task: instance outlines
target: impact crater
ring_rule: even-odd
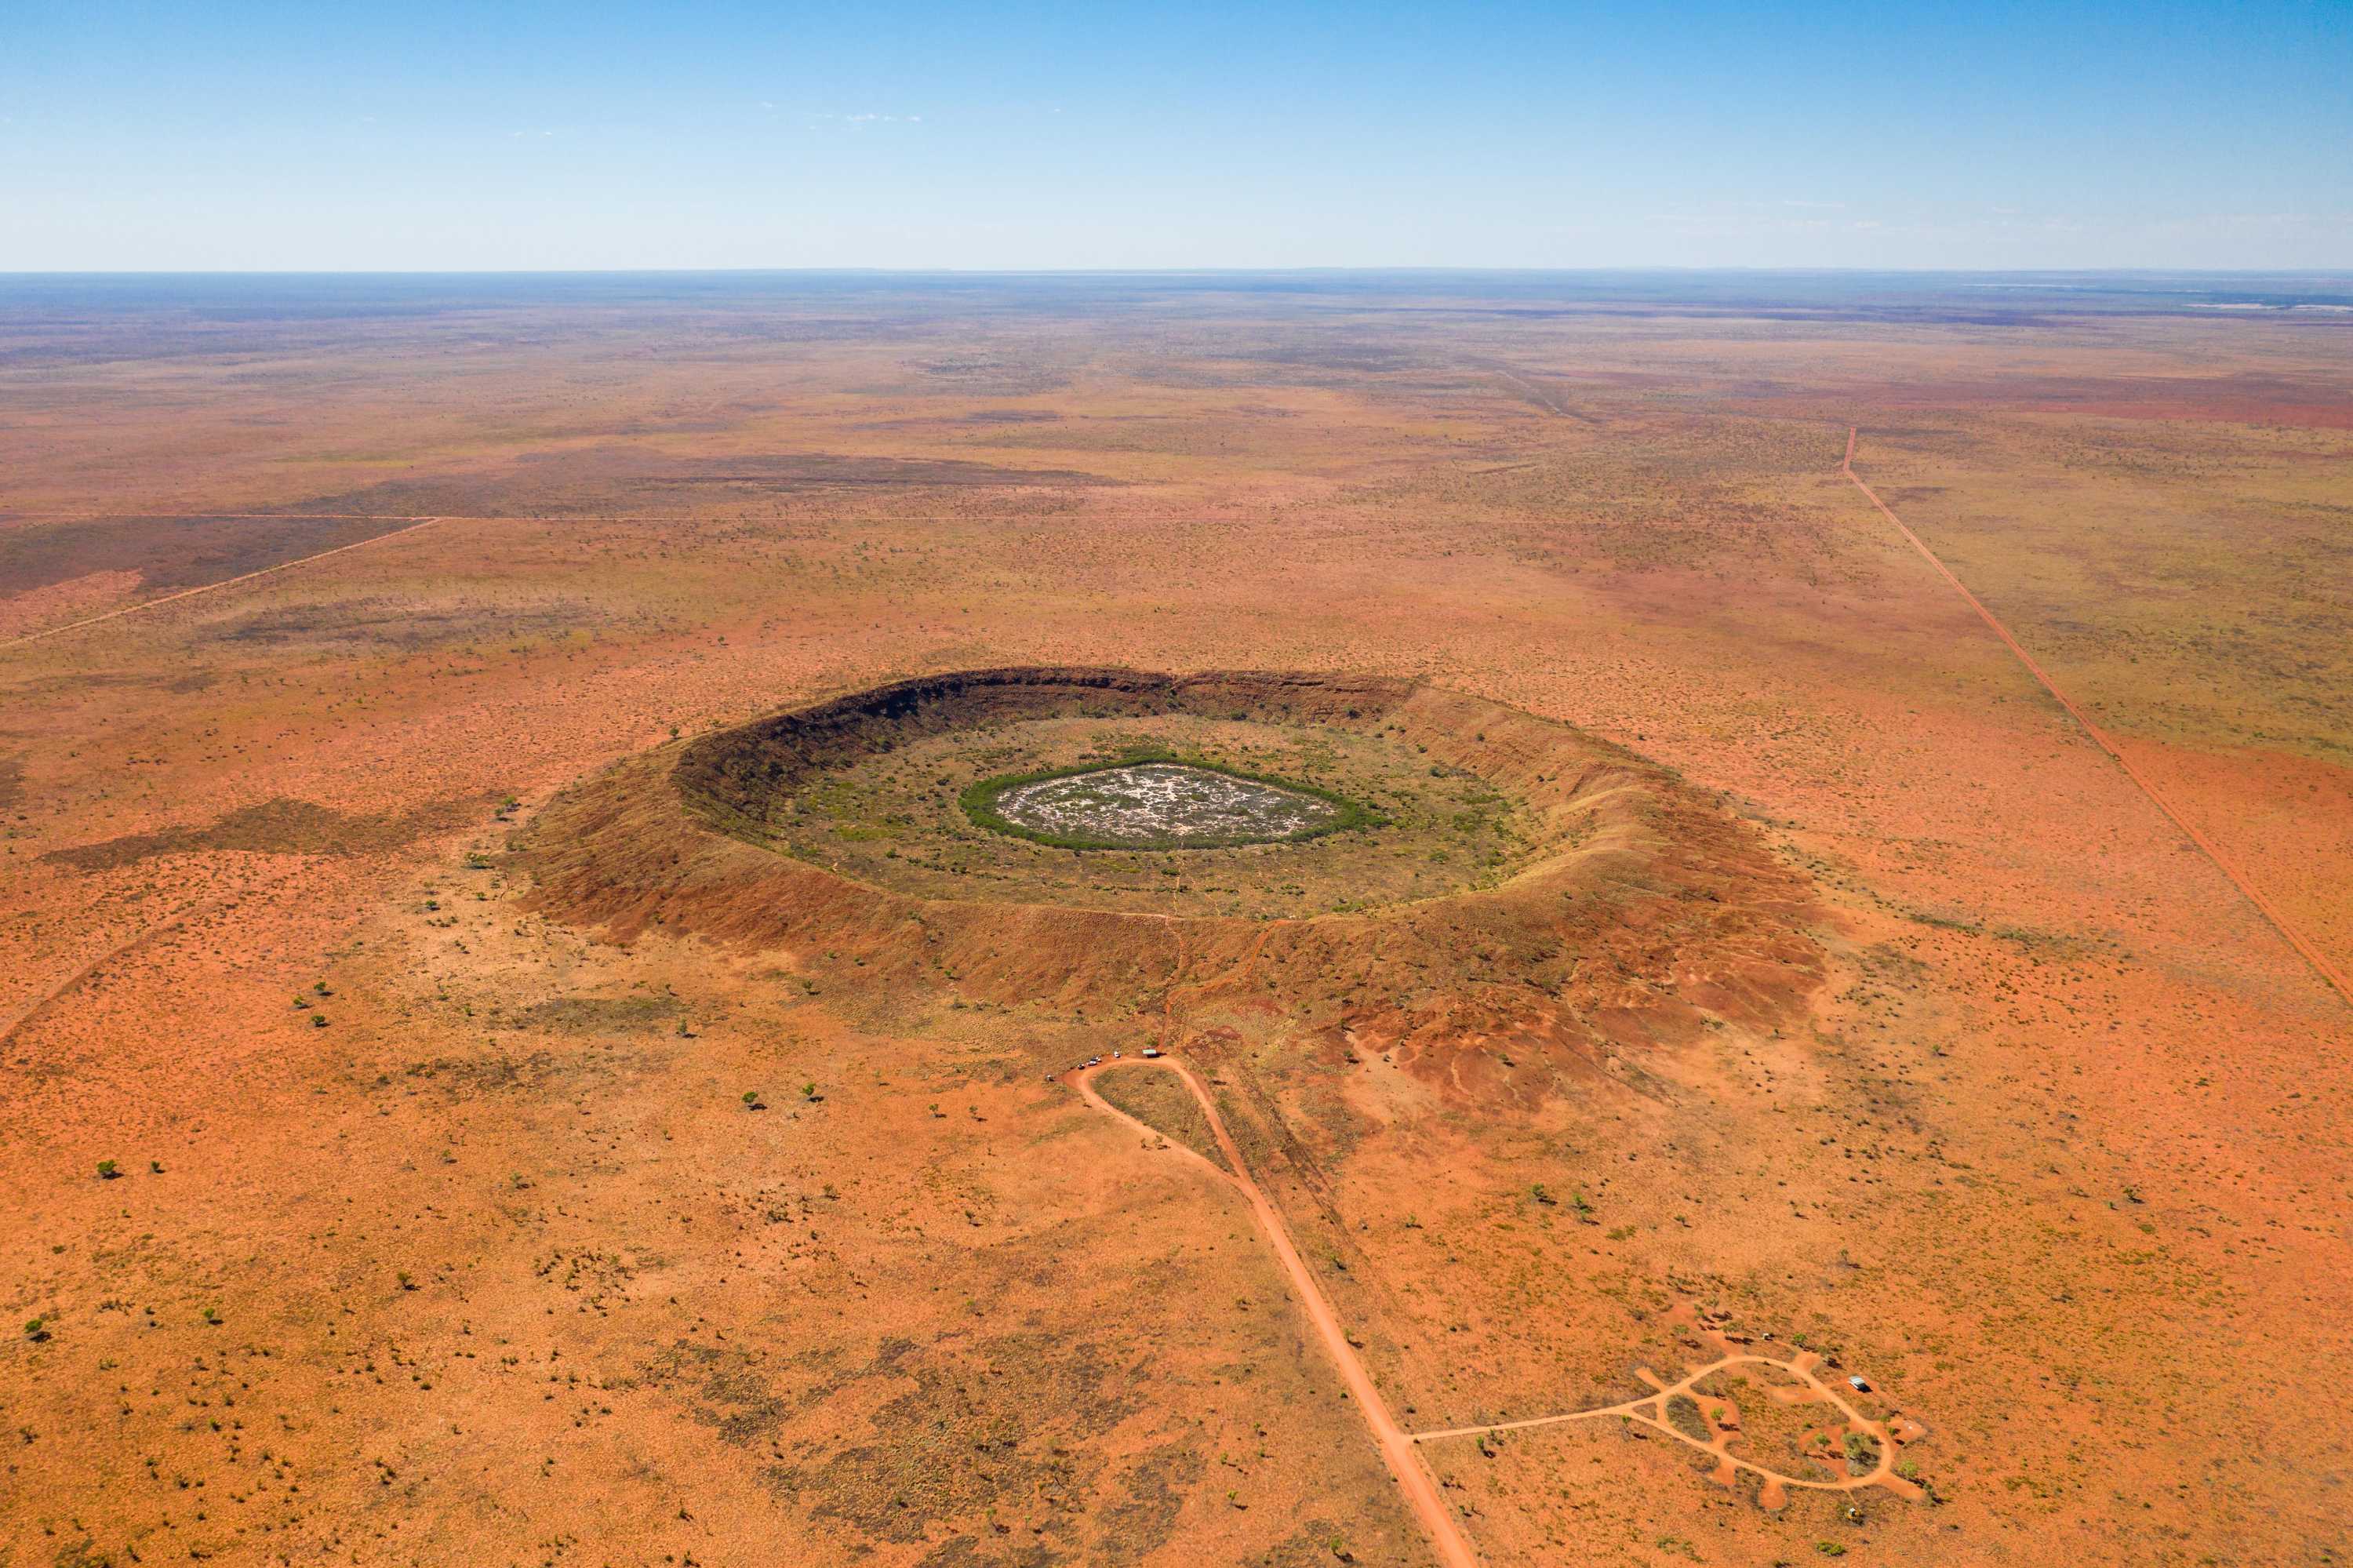
[[[1174,675],[1097,666],[946,672],[791,709],[628,758],[554,800],[515,847],[542,911],[628,939],[658,928],[784,954],[808,985],[881,1000],[947,991],[970,1001],[1118,1020],[1173,1045],[1209,1029],[1250,1039],[1275,1018],[1341,1065],[1377,1059],[1412,1070],[1450,1096],[1542,1095],[1577,1071],[1638,1082],[1660,1049],[1735,1023],[1765,1033],[1792,1022],[1823,973],[1807,884],[1718,798],[1598,736],[1488,700],[1388,676],[1251,672]]]

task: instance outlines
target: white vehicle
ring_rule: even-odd
[[[1148,1046],[1142,1050],[1141,1055],[1148,1059],[1160,1057],[1163,1054],[1157,1047]]]

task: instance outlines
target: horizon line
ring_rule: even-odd
[[[1816,277],[1845,276],[2084,278],[2128,276],[2316,278],[2353,277],[2353,262],[2332,267],[2174,267],[2152,265],[2050,268],[1756,266],[1621,263],[1575,266],[1318,264],[1301,266],[1187,266],[1097,268],[967,268],[917,266],[747,266],[551,268],[415,268],[0,269],[0,280],[84,278],[413,277],[866,276],[1007,278],[1059,277],[1290,277],[1366,275],[1546,277],[1625,274]]]

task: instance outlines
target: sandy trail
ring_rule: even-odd
[[[1279,1213],[1254,1181],[1206,1086],[1190,1069],[1170,1059],[1130,1058],[1075,1069],[1064,1077],[1090,1105],[1154,1139],[1164,1135],[1105,1101],[1088,1080],[1092,1075],[1112,1065],[1163,1067],[1176,1074],[1192,1094],[1232,1170],[1230,1174],[1199,1153],[1170,1140],[1169,1147],[1240,1192],[1292,1285],[1301,1306],[1375,1436],[1388,1467],[1423,1524],[1444,1568],[1476,1568],[1478,1560],[1440,1494],[1436,1482],[1415,1451],[1415,1440],[1393,1419],[1332,1309],[1292,1242]]]
[[[1786,1359],[1737,1351],[1719,1340],[1727,1353],[1669,1383],[1645,1367],[1637,1373],[1653,1387],[1653,1393],[1611,1405],[1526,1419],[1417,1433],[1412,1440],[1422,1443],[1543,1427],[1577,1421],[1614,1417],[1642,1423],[1670,1438],[1714,1457],[1718,1463],[1714,1478],[1729,1487],[1743,1469],[1763,1478],[1760,1504],[1773,1510],[1785,1502],[1787,1488],[1842,1492],[1880,1486],[1906,1498],[1919,1498],[1922,1489],[1894,1471],[1899,1438],[1887,1425],[1864,1416],[1835,1386],[1815,1375],[1820,1361],[1804,1351]],[[1726,1401],[1695,1392],[1697,1385],[1715,1373],[1745,1364],[1775,1368],[1796,1380],[1795,1385],[1769,1390],[1778,1404],[1830,1404],[1845,1420],[1847,1433],[1869,1436],[1875,1443],[1876,1461],[1867,1473],[1820,1480],[1789,1475],[1729,1452],[1729,1445],[1739,1436],[1738,1422]],[[1687,1396],[1704,1412],[1712,1407],[1725,1414],[1710,1422],[1715,1436],[1704,1442],[1676,1426],[1667,1416],[1668,1403]]]
[[[1841,470],[1941,577],[1962,598],[2054,700],[2123,770],[2170,821],[2223,873],[2325,981],[2346,1001],[2353,1004],[2353,980],[2324,955],[2213,842],[2192,824],[2055,683],[2021,645],[2009,630],[1852,469],[1859,429],[1852,426]]]
[[[1539,387],[1515,372],[1499,366],[1490,366],[1490,372],[1538,402],[1552,415],[1589,425],[1598,423],[1591,416],[1564,407]]]

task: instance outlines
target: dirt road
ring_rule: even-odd
[[[2348,1003],[2353,1003],[2353,980],[2321,952],[2216,844],[2186,819],[2156,786],[2054,682],[1994,614],[1892,510],[1852,469],[1859,428],[1851,426],[1841,471],[1902,535],[1935,571],[1960,596],[2053,699],[2124,771],[2169,821],[2219,868],[2323,980]]]
[[[1415,1451],[1415,1441],[1390,1414],[1328,1303],[1293,1244],[1279,1212],[1253,1180],[1207,1087],[1190,1069],[1172,1060],[1133,1058],[1076,1069],[1064,1077],[1090,1105],[1153,1139],[1165,1135],[1108,1103],[1088,1081],[1092,1075],[1112,1065],[1157,1067],[1175,1073],[1192,1093],[1233,1173],[1229,1173],[1198,1152],[1173,1142],[1170,1146],[1218,1179],[1239,1188],[1291,1283],[1302,1308],[1376,1437],[1385,1462],[1422,1523],[1444,1568],[1476,1568],[1478,1560],[1441,1497],[1434,1478]]]

